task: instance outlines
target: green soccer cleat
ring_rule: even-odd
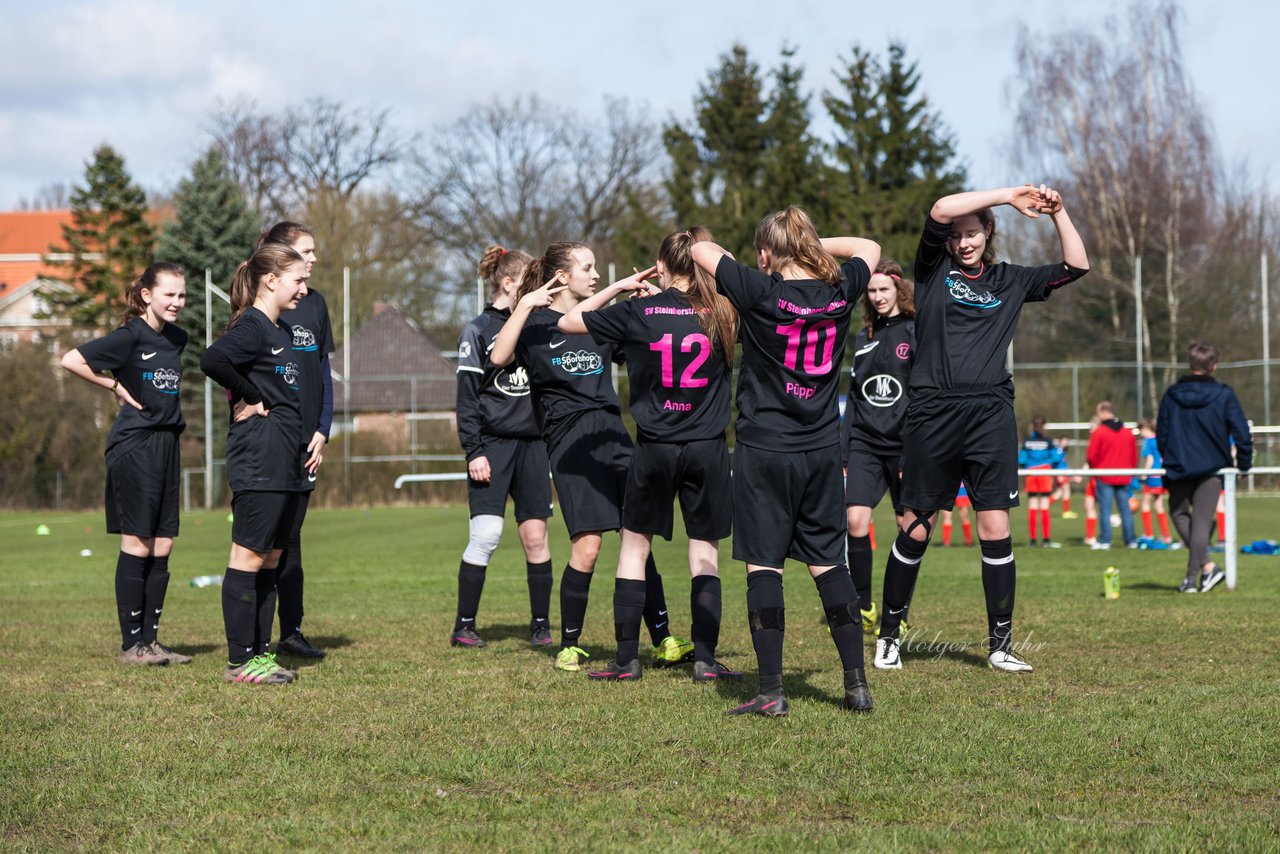
[[[555,668],[562,671],[575,672],[581,670],[581,661],[590,657],[588,653],[576,646],[569,646],[561,649],[555,660]]]
[[[297,673],[277,665],[274,654],[263,653],[239,665],[227,665],[223,674],[224,681],[233,683],[254,684],[289,684],[297,677]]]
[[[694,653],[694,646],[693,642],[673,635],[669,635],[663,639],[661,643],[653,648],[653,655],[655,666],[669,666],[692,660]]]
[[[869,609],[860,609],[864,633],[868,633],[875,630],[878,620],[878,610],[874,602],[872,602]]]

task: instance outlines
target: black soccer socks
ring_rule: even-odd
[[[1016,568],[1011,546],[1011,538],[1007,537],[999,540],[981,540],[982,564],[982,578],[988,615],[990,652],[1009,651],[1011,644],[1011,626],[1015,600]]]
[[[871,591],[873,554],[869,535],[858,537],[847,535],[847,545],[848,567],[856,590],[860,608],[869,609],[873,600]]]
[[[256,573],[227,568],[222,590],[222,602],[225,628],[228,645],[228,663],[233,666],[241,665],[256,655],[257,631],[257,610]]]
[[[582,629],[589,596],[589,590],[593,574],[580,572],[567,563],[561,579],[560,592],[560,599],[562,626],[562,647],[577,646]]]
[[[928,546],[928,542],[918,542],[900,530],[886,560],[884,583],[884,609],[881,617],[880,638],[898,638],[900,625],[906,618],[918,576],[921,562]]]
[[[691,627],[691,638],[694,644],[694,659],[712,665],[718,643],[722,614],[721,580],[718,576],[706,575],[699,575],[692,578],[691,583],[690,601],[692,618]]]
[[[669,618],[662,578],[659,574],[651,552],[646,561],[645,571],[646,599],[644,610],[644,620],[651,636],[652,642],[656,648],[670,633]]]
[[[527,579],[530,605],[531,619],[534,624],[544,626],[549,625],[549,616],[550,598],[553,585],[553,573],[552,564],[549,560],[541,563],[527,563]]]
[[[619,666],[626,666],[637,659],[638,652],[640,625],[646,606],[646,581],[619,578],[615,580],[614,603],[615,638],[617,642],[617,654],[616,661]]]
[[[264,653],[268,650],[276,613],[277,597],[277,569],[262,568],[256,574],[255,584],[256,600],[256,623],[255,646],[256,654]]]
[[[145,621],[142,628],[142,636],[144,643],[156,642],[159,622],[163,608],[170,577],[168,569],[169,556],[153,556],[147,558],[145,578]]]
[[[486,567],[469,563],[463,559],[458,570],[458,604],[454,630],[475,629],[475,620],[485,581]]]
[[[846,566],[837,566],[815,577],[815,581],[822,603],[831,635],[841,659],[843,670],[847,672],[862,670],[864,665],[863,648],[863,630],[858,600],[853,581]]]
[[[759,570],[748,573],[747,605],[749,626],[758,664],[760,694],[777,694],[782,692],[782,670],[783,642],[785,630],[785,614],[782,577],[781,573],[769,570]]]
[[[148,558],[132,555],[122,551],[118,554],[115,578],[115,589],[119,622],[122,640],[122,650],[126,650],[143,641],[143,631],[145,604],[145,571]]]
[[[301,560],[301,544],[291,537],[288,547],[283,551],[276,573],[276,585],[278,593],[278,607],[282,639],[300,632],[303,618],[303,606],[304,572]]]

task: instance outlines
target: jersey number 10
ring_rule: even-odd
[[[680,346],[681,353],[690,353],[697,349],[697,353],[682,373],[679,384],[679,388],[700,388],[708,385],[710,379],[696,377],[694,373],[707,361],[711,353],[711,341],[705,334],[693,333],[683,337]],[[666,333],[659,340],[649,345],[650,350],[658,352],[661,357],[662,385],[667,388],[674,388],[674,370],[673,337],[672,333]]]
[[[780,324],[776,327],[776,332],[787,339],[784,364],[789,369],[803,372],[810,375],[824,375],[832,371],[832,359],[836,341],[836,326],[833,320],[826,318],[819,319],[806,327],[808,321],[804,318],[798,318],[790,323]],[[803,336],[803,366],[798,366]],[[821,354],[818,353],[821,339]]]

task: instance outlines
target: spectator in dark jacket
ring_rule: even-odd
[[[1186,593],[1207,592],[1224,577],[1223,571],[1208,559],[1207,548],[1214,528],[1216,502],[1223,483],[1218,470],[1232,465],[1231,444],[1235,444],[1236,464],[1243,473],[1252,466],[1252,440],[1250,428],[1234,390],[1211,377],[1221,357],[1218,348],[1198,340],[1189,346],[1190,374],[1182,377],[1166,391],[1161,401],[1157,420],[1156,441],[1166,469],[1165,483],[1169,492],[1170,510],[1176,529],[1188,548],[1188,564],[1186,577],[1179,590]]]
[[[1086,454],[1087,463],[1090,468],[1109,469],[1137,468],[1137,443],[1133,432],[1117,418],[1111,402],[1104,400],[1097,405],[1096,414],[1100,422],[1091,434]],[[1133,513],[1129,503],[1132,475],[1108,475],[1095,478],[1095,488],[1098,506],[1098,538],[1092,549],[1110,549],[1112,535],[1109,517],[1113,500],[1118,506],[1124,542],[1127,547],[1136,547]]]

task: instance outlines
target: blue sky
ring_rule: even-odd
[[[1014,42],[1021,25],[1043,35],[1046,50],[1071,49],[1053,36],[1066,23],[1100,21],[1115,5],[1095,0],[1060,3],[995,0],[972,4],[931,2],[731,2],[620,4],[565,2],[414,3],[372,0],[361,2],[160,2],[156,0],[99,0],[95,2],[0,0],[0,210],[52,182],[76,182],[93,147],[105,139],[123,152],[135,177],[150,190],[171,188],[207,143],[206,118],[215,101],[247,96],[272,109],[313,96],[389,108],[404,131],[424,131],[458,116],[471,102],[528,92],[590,115],[608,94],[646,102],[656,119],[688,117],[697,85],[733,41],[743,41],[761,66],[771,66],[784,42],[796,45],[813,91],[830,85],[833,68],[855,42],[880,53],[891,38],[902,41],[919,65],[924,89],[955,133],[975,186],[1035,179],[1015,172],[1007,162],[1013,112],[1005,93],[1015,75]],[[1280,184],[1280,102],[1271,86],[1271,37],[1280,30],[1280,4],[1251,0],[1226,4],[1188,0],[1182,48],[1227,160],[1245,160],[1275,188]]]

